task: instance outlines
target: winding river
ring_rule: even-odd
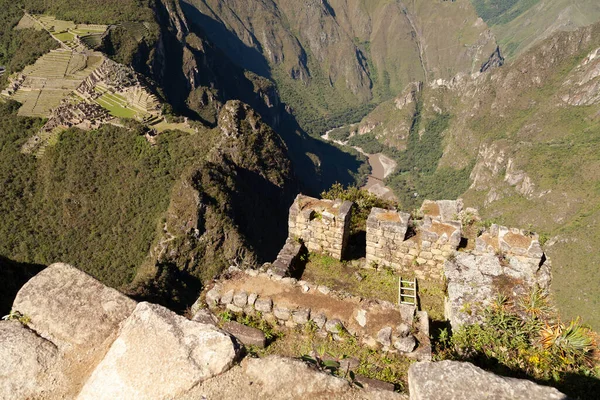
[[[365,152],[359,147],[352,147],[356,150],[368,157],[368,161],[371,167],[371,173],[368,177],[367,181],[363,188],[383,199],[396,201],[396,198],[391,189],[385,185],[384,181],[389,175],[393,173],[397,165],[395,161],[381,153],[373,154],[369,154]],[[343,146],[347,146],[346,143],[339,141],[330,139],[329,136],[330,130],[325,135],[321,136],[324,140],[331,141]]]

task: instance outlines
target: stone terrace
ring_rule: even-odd
[[[431,359],[431,350],[429,338],[429,324],[426,312],[417,312],[414,306],[404,305],[398,306],[385,301],[365,299],[340,292],[336,292],[326,287],[290,278],[282,278],[262,272],[248,270],[234,272],[230,278],[218,281],[206,294],[205,301],[215,314],[224,309],[234,312],[253,315],[259,312],[262,318],[270,322],[292,328],[312,322],[323,335],[330,334],[334,340],[343,340],[343,330],[353,334],[364,344],[373,348],[380,348],[386,351],[406,353],[417,359]],[[418,323],[413,322],[416,314],[418,318]]]

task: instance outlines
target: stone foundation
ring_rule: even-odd
[[[345,335],[353,335],[364,345],[385,351],[404,353],[421,360],[431,359],[431,348],[429,338],[429,320],[426,312],[417,312],[414,306],[393,304],[385,301],[365,299],[345,293],[334,291],[326,287],[290,278],[282,278],[266,273],[253,270],[240,271],[229,279],[219,281],[206,293],[205,300],[208,307],[216,314],[224,310],[252,315],[257,315],[269,322],[290,328],[312,323],[318,334],[331,336],[333,340],[344,340]]]
[[[288,227],[289,225],[289,238],[301,239],[310,252],[318,252],[327,254],[339,260],[343,258],[349,235],[349,227],[353,202],[347,201],[343,202],[339,200],[321,200],[299,194],[290,209]]]

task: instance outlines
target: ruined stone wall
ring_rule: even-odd
[[[413,273],[420,279],[430,278],[435,279],[442,279],[444,263],[457,249],[460,244],[462,233],[462,227],[460,222],[452,221],[443,222],[427,216],[421,221],[411,221],[409,214],[400,212],[373,208],[367,222],[367,234],[366,263],[367,267],[384,266],[390,267],[400,273]]]
[[[289,225],[289,237],[302,240],[309,251],[325,253],[339,260],[342,259],[349,235],[349,227],[353,202],[347,201],[343,202],[339,200],[321,200],[299,194],[290,209],[288,227]]]
[[[407,353],[417,359],[431,359],[431,348],[429,338],[429,324],[427,312],[417,311],[415,307],[410,305],[396,305],[383,300],[365,299],[347,293],[334,291],[325,286],[297,280],[289,277],[284,278],[255,270],[237,270],[224,279],[217,282],[206,293],[204,298],[207,306],[215,315],[225,310],[248,315],[257,315],[271,323],[291,328],[310,323],[314,325],[318,334],[331,336],[332,340],[345,340],[345,334],[353,335],[364,345],[389,352]]]

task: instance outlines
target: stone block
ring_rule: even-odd
[[[232,289],[223,294],[221,297],[220,302],[225,305],[230,304],[233,300],[234,294],[234,290]]]
[[[213,307],[217,305],[220,301],[221,295],[219,291],[219,288],[220,287],[216,286],[207,292],[205,297],[206,303],[209,307]]]
[[[408,376],[410,396],[411,400],[442,400],[451,399],[478,400],[486,397],[491,399],[500,400],[565,400],[569,398],[554,388],[537,384],[528,380],[502,377],[483,370],[470,363],[454,361],[441,361],[439,362],[419,362],[411,365]]]
[[[243,307],[247,305],[248,300],[248,296],[246,292],[242,291],[237,293],[236,293],[233,298],[233,304],[239,307]]]
[[[408,336],[411,332],[411,325],[410,325],[406,323],[402,323],[396,327],[396,333],[399,337],[403,338]]]
[[[254,305],[258,297],[257,293],[250,293],[248,296],[247,304],[251,306],[255,306]]]
[[[391,344],[392,328],[388,326],[381,329],[377,334],[377,341],[382,345],[388,348]]]
[[[273,313],[276,318],[280,320],[286,321],[290,319],[291,315],[291,313],[289,309],[285,307],[276,307],[273,309]]]
[[[322,329],[325,325],[327,321],[327,319],[325,315],[321,313],[310,317],[312,318],[311,319],[316,325],[319,329]]]
[[[235,313],[241,313],[243,312],[243,308],[235,305],[236,304],[231,303],[229,304],[227,304],[226,307],[227,309]]]
[[[344,325],[342,323],[339,319],[331,319],[333,320],[328,320],[325,324],[325,329],[327,332],[336,334],[339,333],[344,329]]]
[[[360,375],[355,376],[356,381],[360,383],[365,389],[372,391],[385,391],[394,392],[395,388],[394,384],[374,379],[365,377]]]
[[[414,337],[415,336],[409,335],[406,337],[401,337],[394,341],[394,346],[398,351],[406,353],[410,353],[411,352],[415,349],[416,345],[416,341]]]
[[[266,345],[266,339],[265,334],[261,330],[244,325],[234,321],[229,321],[224,324],[223,327],[224,330],[232,335],[242,343],[242,344],[255,346],[259,348],[264,348]]]
[[[199,309],[195,314],[192,319],[192,321],[201,323],[205,324],[216,325],[218,321],[217,317],[216,317],[207,309]]]
[[[354,317],[357,322],[361,327],[365,327],[367,323],[367,311],[363,309],[359,309]]]
[[[306,308],[308,309],[302,309],[296,310],[292,312],[292,319],[296,324],[300,324],[301,325],[305,324],[309,321],[310,317],[310,309]]]
[[[259,311],[263,313],[267,313],[271,312],[273,306],[273,302],[271,298],[259,298],[255,301],[254,306],[255,310]]]

